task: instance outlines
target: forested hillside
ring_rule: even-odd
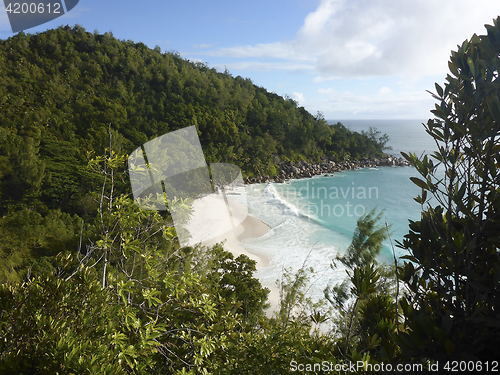
[[[376,138],[352,132],[342,126],[329,127],[321,115],[313,116],[291,99],[286,99],[255,85],[248,79],[233,77],[227,72],[219,73],[203,64],[183,60],[177,53],[161,53],[159,48],[152,50],[141,43],[118,40],[108,33],[103,35],[90,33],[79,27],[67,27],[34,35],[21,34],[0,42],[0,191],[4,200],[18,201],[27,195],[38,198],[50,207],[81,214],[89,181],[85,168],[87,151],[101,154],[109,143],[108,128],[112,129],[114,151],[126,154],[152,138],[186,126],[197,125],[207,162],[234,162],[247,174],[276,174],[276,160],[317,160],[324,156],[341,159],[380,156],[383,146]],[[6,213],[3,204],[0,213]]]
[[[80,221],[91,223],[96,214],[95,192],[99,191],[104,177],[88,167],[89,159],[104,153],[111,146],[116,155],[126,155],[150,139],[187,126],[196,125],[207,162],[225,162],[237,164],[246,175],[277,173],[276,162],[280,160],[317,160],[326,155],[335,159],[357,158],[381,155],[385,140],[375,135],[354,133],[340,124],[329,126],[321,116],[313,116],[291,99],[285,99],[253,84],[250,80],[221,73],[202,64],[183,60],[177,53],[162,53],[158,48],[153,50],[140,43],[119,40],[108,34],[87,33],[82,27],[66,27],[33,35],[21,33],[0,43],[0,226],[5,240],[2,259],[9,259],[0,268],[9,273],[35,250],[38,255],[50,255],[67,248],[75,248],[81,236]],[[128,177],[124,176],[114,184],[117,193],[130,194]]]
[[[421,178],[411,177],[422,193],[414,199],[423,206],[420,221],[409,221],[409,232],[398,246],[408,253],[391,267],[376,262],[388,229],[381,223],[383,214],[372,211],[358,220],[351,245],[332,260],[332,266],[341,263],[348,269],[346,279],[325,289],[325,300],[314,304],[307,298],[309,272],[305,265],[294,274],[285,271],[279,280],[280,306],[271,318],[264,314],[268,292],[254,276],[256,262],[241,254],[236,258],[218,245],[211,247],[180,247],[168,213],[140,209],[131,198],[126,165],[128,153],[151,138],[196,123],[207,160],[237,163],[247,173],[271,173],[280,159],[359,158],[382,153],[386,139],[375,132],[354,134],[340,124],[330,128],[320,116],[313,117],[302,108],[239,77],[235,78],[142,45],[68,27],[29,36],[22,34],[0,43],[0,374],[288,374],[296,371],[314,374],[355,373],[485,372],[498,371],[500,340],[500,263],[499,259],[500,229],[500,103],[499,94],[500,16],[483,36],[474,35],[452,52],[445,86],[436,85],[434,117],[424,127],[440,146],[432,156],[402,155],[414,166]]]

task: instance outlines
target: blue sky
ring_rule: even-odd
[[[500,0],[329,0],[210,0],[161,1],[157,0],[128,1],[124,0],[80,0],[79,4],[70,12],[48,23],[25,31],[27,33],[37,33],[63,25],[82,25],[87,31],[110,32],[119,39],[142,42],[151,47],[160,46],[163,51],[178,51],[183,58],[202,62],[221,71],[228,69],[233,76],[240,75],[269,90],[295,99],[311,113],[322,112],[327,119],[427,119],[435,102],[425,90],[433,90],[435,82],[444,83],[450,51],[474,34],[485,34],[484,24],[490,24],[500,13]],[[0,3],[0,39],[13,37],[3,2]]]

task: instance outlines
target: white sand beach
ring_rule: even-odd
[[[211,246],[217,243],[223,243],[224,249],[230,252],[236,257],[243,254],[256,261],[256,268],[268,267],[270,258],[262,254],[257,254],[249,251],[241,245],[241,241],[247,238],[257,238],[262,236],[270,230],[269,226],[260,220],[252,216],[248,215],[248,209],[246,205],[229,197],[225,197],[221,194],[212,194],[202,198],[196,199],[193,204],[193,213],[191,218],[184,228],[190,232],[191,236],[188,245],[194,245],[200,243],[207,246]],[[268,316],[272,315],[279,305],[279,291],[277,287],[271,287],[268,301],[271,305],[267,311]]]

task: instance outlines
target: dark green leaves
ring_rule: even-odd
[[[498,57],[500,53],[500,18],[496,18],[493,26],[487,26],[488,35],[479,37],[475,35],[452,53],[449,66],[452,76],[448,75],[444,90],[436,84],[436,107],[432,112],[438,119],[427,122],[427,131],[437,142],[439,151],[419,159],[412,155],[408,157],[422,178],[412,177],[411,181],[422,189],[422,195],[414,199],[423,205],[429,192],[439,204],[425,207],[420,221],[410,223],[410,229],[401,246],[411,254],[405,258],[412,261],[399,268],[399,275],[411,291],[401,305],[409,330],[397,337],[404,355],[408,358],[416,356],[434,360],[457,358],[490,359],[497,357],[490,344],[499,345],[500,334],[496,311],[499,301],[500,262],[498,258],[498,237],[495,233],[500,233],[498,214],[500,198],[500,182],[497,177],[500,125],[500,114],[498,68]],[[473,336],[475,340],[463,340]],[[439,162],[434,166],[433,159]]]
[[[428,187],[427,183],[420,179],[415,177],[410,177],[410,180],[415,184],[423,189],[428,189]]]
[[[435,85],[436,91],[439,96],[439,98],[442,98],[443,96],[443,90],[436,82]]]

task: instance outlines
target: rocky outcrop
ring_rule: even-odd
[[[401,157],[389,156],[388,157],[377,159],[367,159],[356,161],[335,162],[330,160],[325,160],[319,163],[308,163],[301,161],[295,163],[282,161],[277,163],[280,168],[280,172],[275,176],[259,176],[245,179],[245,184],[258,183],[277,182],[281,183],[291,179],[307,178],[322,174],[327,175],[346,170],[354,170],[362,168],[385,166],[408,166],[411,164]]]

